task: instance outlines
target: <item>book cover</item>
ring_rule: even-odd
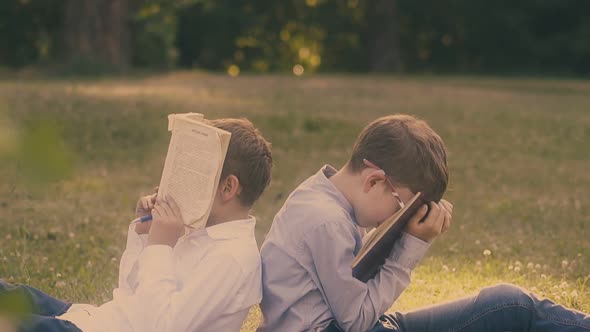
[[[353,276],[359,280],[365,282],[374,277],[378,270],[384,263],[386,258],[390,255],[395,243],[400,237],[407,224],[412,217],[425,202],[423,194],[418,192],[405,206],[375,229],[369,236],[352,263]]]

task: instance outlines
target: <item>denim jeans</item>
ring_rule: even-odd
[[[369,331],[374,332],[394,331],[399,332],[527,332],[590,332],[590,316],[581,312],[565,308],[548,300],[542,300],[518,287],[508,284],[501,284],[496,286],[483,289],[478,295],[405,313],[396,313],[381,316],[380,321]],[[341,331],[334,323],[327,328],[326,332]]]
[[[22,332],[82,332],[72,322],[54,318],[66,312],[72,303],[64,302],[52,297],[37,289],[26,285],[11,285],[0,278],[0,300],[5,299],[18,299],[19,302],[24,302],[30,311],[19,322],[17,326],[17,331]]]

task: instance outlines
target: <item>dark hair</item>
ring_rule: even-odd
[[[428,201],[439,201],[446,190],[448,182],[448,175],[445,146],[440,136],[431,129],[426,122],[409,115],[398,114],[383,117],[374,121],[364,128],[355,142],[348,166],[354,173],[360,171],[366,167],[362,160],[366,159],[383,169],[393,182],[406,186],[415,192],[422,192]]]
[[[232,134],[230,140],[221,175],[221,180],[232,174],[237,177],[242,187],[239,197],[240,201],[243,205],[248,207],[252,206],[261,195],[270,182],[272,165],[272,159],[270,143],[265,140],[259,131],[248,119],[237,119],[227,118],[223,119],[209,120],[208,123],[213,126],[227,131]]]

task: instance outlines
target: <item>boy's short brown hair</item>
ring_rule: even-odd
[[[385,171],[386,175],[390,177],[393,182],[406,186],[414,192],[422,192],[428,201],[439,201],[446,190],[448,182],[448,175],[445,146],[440,136],[431,129],[426,122],[409,115],[398,114],[382,117],[372,122],[362,130],[354,145],[352,155],[347,166],[354,172],[358,172],[366,167],[362,159],[366,159]]]
[[[242,188],[239,198],[242,205],[249,207],[259,198],[269,183],[271,178],[272,158],[270,143],[265,140],[257,128],[247,119],[239,119],[228,118],[224,119],[209,120],[208,123],[213,126],[227,131],[232,133],[221,175],[221,179],[225,179],[228,175],[235,175],[238,179]]]

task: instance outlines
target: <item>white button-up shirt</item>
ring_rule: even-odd
[[[113,292],[113,300],[98,307],[82,304],[75,304],[64,314],[58,318],[71,321],[84,332],[151,331],[163,332],[168,331],[239,331],[250,307],[260,302],[262,297],[260,257],[254,234],[255,218],[232,221],[193,231],[180,238],[174,249],[164,245],[145,246],[148,235],[136,235],[133,224],[129,229],[127,247],[120,261],[119,286]]]

